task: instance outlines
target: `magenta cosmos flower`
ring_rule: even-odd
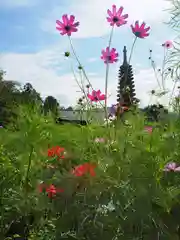
[[[173,47],[173,42],[171,40],[167,40],[166,42],[162,44],[162,46],[168,49]]]
[[[96,102],[101,101],[106,99],[104,98],[106,98],[104,94],[103,93],[102,95],[100,90],[96,91],[94,90],[93,89],[92,94],[87,94],[88,98],[92,101]]]
[[[62,17],[62,22],[58,20],[56,20],[56,25],[57,23],[56,29],[61,32],[59,33],[62,35],[68,34],[66,35],[70,36],[73,32],[77,32],[78,31],[77,27],[79,26],[79,22],[74,22],[75,20],[75,16],[71,15],[70,14],[69,18],[67,14],[64,14]]]
[[[118,53],[117,53],[115,48],[113,48],[110,50],[108,46],[105,51],[103,48],[102,53],[101,59],[104,60],[104,63],[113,63],[118,61],[117,56],[118,58]]]
[[[110,16],[106,18],[108,19],[107,20],[110,24],[112,26],[116,25],[118,27],[127,23],[126,19],[128,18],[128,14],[122,15],[123,9],[125,8],[121,7],[117,10],[117,9],[116,5],[114,5],[112,6],[112,10],[111,12],[108,8],[107,13]]]
[[[132,31],[135,36],[139,38],[144,38],[148,36],[149,36],[148,30],[149,32],[150,28],[150,27],[145,28],[146,23],[144,21],[140,26],[139,21],[136,21],[134,27],[132,24],[131,27]]]

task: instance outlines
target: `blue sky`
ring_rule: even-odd
[[[23,84],[29,81],[43,97],[50,95],[57,97],[61,104],[67,106],[75,103],[80,95],[71,71],[71,63],[76,69],[77,65],[75,61],[64,59],[63,52],[69,50],[68,38],[60,36],[55,27],[55,20],[61,18],[63,13],[74,14],[80,23],[79,31],[73,35],[72,40],[78,54],[95,89],[100,89],[104,93],[104,87],[105,67],[103,63],[100,59],[101,50],[107,46],[109,36],[110,28],[106,20],[106,12],[114,3],[120,8],[119,1],[101,0],[82,0],[51,1],[45,0],[3,0],[0,4],[0,26],[1,34],[0,49],[1,53],[0,58],[0,68],[6,71],[6,79],[11,79],[19,81]],[[161,66],[163,50],[161,44],[167,40],[172,40],[177,35],[163,22],[169,19],[168,11],[162,11],[167,8],[169,3],[163,0],[146,0],[146,2],[141,0],[136,0],[133,4],[131,0],[122,0],[121,3],[124,8],[124,13],[129,13],[129,21],[127,25],[116,29],[113,39],[112,46],[116,48],[119,53],[119,62],[111,67],[109,79],[109,104],[115,102],[116,98],[117,79],[118,69],[122,62],[122,49],[125,44],[129,51],[133,41],[133,37],[129,25],[136,20],[144,20],[147,24],[151,26],[151,33],[149,38],[137,42],[131,62],[134,68],[134,72],[137,97],[141,99],[141,105],[147,105],[149,101],[148,91],[157,87],[156,81],[148,60],[148,53],[149,49],[153,49],[154,57],[157,65]],[[166,85],[171,86],[171,82]]]

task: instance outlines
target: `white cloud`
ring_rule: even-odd
[[[70,105],[74,105],[76,101],[81,95],[78,91],[78,87],[75,82],[72,73],[62,74],[60,73],[59,69],[53,66],[49,66],[49,63],[56,61],[61,62],[61,66],[63,65],[62,58],[59,57],[59,53],[51,51],[45,51],[35,54],[18,54],[12,53],[6,54],[2,54],[0,58],[0,66],[7,72],[6,79],[16,80],[24,84],[29,81],[37,91],[41,93],[42,97],[45,97],[49,95],[52,95],[60,100],[61,104],[66,106]],[[153,89],[157,89],[157,83],[154,76],[153,70],[149,69],[141,69],[135,76],[135,81],[137,97],[141,100],[141,106],[146,106],[149,102],[150,98],[148,93]],[[104,93],[104,78],[95,74],[90,73],[89,77],[94,88],[99,89]],[[108,91],[112,94],[108,101],[109,105],[116,102],[117,86],[117,80],[110,81]],[[161,102],[167,105],[168,101],[167,95],[164,99],[161,99]],[[117,79],[116,71],[113,75],[110,74],[110,79]],[[166,86],[172,89],[172,82],[169,82]]]
[[[108,33],[109,33],[109,29],[108,25],[106,21],[107,9],[111,7],[113,3],[120,7],[120,5],[124,6],[124,13],[129,13],[129,24],[136,20],[144,20],[150,24],[156,24],[163,21],[163,20],[167,20],[168,12],[163,10],[168,8],[170,3],[168,1],[160,0],[145,0],[147,1],[138,0],[134,1],[130,0],[121,0],[121,2],[118,0],[110,1],[112,0],[80,0],[74,4],[72,3],[70,7],[69,5],[67,10],[63,9],[63,11],[67,11],[63,13],[61,6],[55,8],[47,18],[42,21],[41,26],[42,30],[49,31],[54,33],[56,32],[55,27],[55,20],[60,18],[62,13],[74,14],[80,22],[80,27],[78,32],[73,35],[74,39],[75,38],[100,37]]]

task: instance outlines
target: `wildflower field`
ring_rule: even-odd
[[[155,127],[145,127],[143,116],[129,115],[128,123],[119,122],[115,129],[111,124],[108,128],[92,125],[85,126],[61,125],[56,125],[50,117],[44,118],[35,111],[24,110],[17,123],[21,127],[18,131],[2,128],[0,137],[1,149],[1,179],[0,185],[1,193],[1,240],[8,233],[9,237],[19,231],[21,238],[17,237],[13,239],[27,239],[22,237],[29,231],[29,239],[136,239],[178,239],[179,226],[180,222],[179,217],[179,189],[180,179],[179,174],[180,140],[179,121],[167,122],[165,127],[162,123]]]
[[[128,81],[128,75],[134,47],[137,41],[146,39],[150,33],[150,28],[145,22],[135,21],[130,28],[133,38],[129,59],[124,61],[124,71],[120,76],[123,87],[119,92],[119,102],[112,105],[108,114],[108,91],[109,67],[118,61],[119,55],[115,48],[111,48],[113,35],[116,29],[126,24],[128,20],[128,14],[123,14],[124,8],[113,5],[111,9],[107,10],[107,22],[111,28],[108,45],[102,50],[100,58],[105,63],[105,82],[104,90],[95,90],[74,48],[71,35],[78,31],[80,23],[75,21],[75,16],[64,14],[61,21],[56,21],[56,29],[63,35],[67,35],[72,52],[65,52],[65,58],[73,57],[84,79],[79,80],[73,71],[74,78],[82,94],[77,104],[79,112],[86,110],[87,114],[87,125],[69,124],[58,124],[58,105],[52,95],[43,102],[37,92],[28,83],[22,92],[16,89],[12,83],[8,85],[3,79],[2,73],[0,71],[0,104],[1,108],[0,131],[0,239],[39,240],[57,240],[61,239],[76,240],[180,240],[180,123],[179,119],[180,97],[175,95],[175,91],[179,91],[177,85],[179,77],[179,65],[172,65],[178,58],[180,51],[174,41],[167,40],[161,46],[164,50],[164,58],[162,70],[157,69],[154,62],[151,49],[149,58],[156,77],[158,88],[149,91],[158,98],[169,96],[169,110],[175,113],[175,118],[169,118],[167,110],[164,116],[161,110],[166,109],[157,101],[156,105],[149,105],[145,112],[140,111],[137,100],[132,93],[133,86]],[[92,111],[98,107],[104,111],[105,124],[92,120],[91,115]],[[172,80],[173,87],[170,96],[165,83]]]

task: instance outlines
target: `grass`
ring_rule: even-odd
[[[163,172],[164,166],[169,162],[179,162],[180,152],[180,126],[178,121],[171,120],[165,125],[160,123],[158,128],[154,128],[152,135],[144,130],[144,118],[140,115],[127,115],[128,124],[126,126],[121,122],[115,127],[103,128],[97,125],[90,125],[85,127],[70,125],[58,125],[54,123],[50,116],[45,118],[39,114],[37,110],[22,109],[15,128],[1,129],[0,142],[0,162],[1,166],[0,175],[1,207],[0,206],[1,240],[13,226],[14,222],[18,219],[26,218],[25,222],[30,231],[29,239],[35,240],[56,239],[89,239],[93,240],[100,239],[108,240],[123,239],[141,239],[145,240],[156,239],[178,239],[178,231],[180,224],[180,220],[178,216],[180,189],[179,191],[180,178],[178,172]],[[72,175],[72,170],[77,166],[85,163],[96,164],[95,177],[88,173],[80,177]],[[38,186],[42,182],[47,185],[53,185],[64,190],[52,198],[48,197],[46,192],[38,192]],[[65,158],[58,161],[56,157],[50,159],[47,155],[47,149],[54,146],[60,146],[65,148]],[[105,138],[105,143],[95,143],[95,138]],[[33,215],[33,223],[29,222],[29,215]],[[24,224],[19,220],[21,230]],[[56,168],[47,167],[52,165]]]

